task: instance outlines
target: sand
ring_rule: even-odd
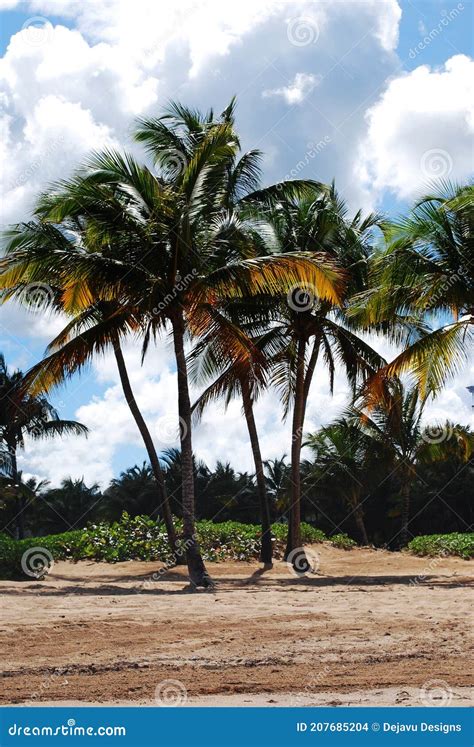
[[[473,565],[458,558],[430,559],[372,549],[338,550],[325,543],[313,546],[321,561],[317,574],[298,578],[282,561],[264,573],[257,563],[227,563],[207,565],[217,584],[213,592],[190,592],[184,568],[176,568],[151,578],[160,568],[158,563],[130,562],[114,564],[58,562],[44,581],[0,582],[0,639],[4,674],[0,696],[1,704],[48,704],[290,706],[333,705],[471,705],[472,633],[470,610]]]

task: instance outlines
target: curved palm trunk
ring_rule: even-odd
[[[257,430],[253,410],[253,404],[248,383],[245,379],[241,379],[241,386],[244,411],[254,460],[257,486],[260,504],[261,526],[262,530],[260,560],[266,565],[272,565],[272,561],[273,549],[271,535],[271,524],[269,504],[265,481],[263,466]]]
[[[176,563],[181,565],[184,561],[183,554],[178,545],[174,524],[166,489],[163,472],[161,468],[158,456],[152,440],[151,435],[135,399],[131,386],[122,351],[120,346],[117,342],[114,346],[114,351],[120,378],[125,398],[144,442],[158,489],[159,505],[161,509],[171,550]]]
[[[196,535],[195,520],[194,476],[193,463],[191,409],[186,359],[184,349],[184,323],[182,312],[178,311],[172,319],[173,339],[177,368],[178,390],[178,406],[180,422],[180,432],[182,471],[182,501],[184,542],[186,553],[186,557],[191,584],[197,587],[208,587],[213,585],[204,565]]]
[[[291,499],[287,542],[285,559],[295,550],[302,547],[301,534],[301,478],[300,471],[301,451],[305,406],[305,362],[306,342],[303,337],[298,340],[297,352],[295,394],[292,427],[291,468]],[[299,553],[298,558],[299,567],[303,567],[303,562]]]

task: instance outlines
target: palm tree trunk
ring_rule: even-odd
[[[241,379],[241,386],[244,412],[247,424],[255,467],[256,480],[260,503],[261,529],[261,546],[260,559],[263,564],[271,566],[272,562],[273,548],[272,544],[270,511],[259,441],[256,426],[253,409],[253,405],[248,382],[246,379]]]
[[[298,341],[297,350],[295,394],[292,427],[291,466],[291,499],[287,542],[285,559],[294,551],[302,546],[301,535],[301,478],[300,471],[301,451],[305,406],[305,363],[306,341],[301,336]],[[298,558],[298,565],[303,568],[303,561],[299,553]]]
[[[157,485],[158,491],[159,504],[163,517],[171,550],[176,563],[181,565],[184,561],[183,554],[178,545],[174,524],[166,489],[163,472],[161,468],[159,460],[151,435],[138,406],[132,390],[126,366],[120,345],[117,341],[114,346],[114,352],[121,382],[125,398],[144,442]]]
[[[410,484],[410,477],[403,477],[403,483],[401,487],[401,523],[400,542],[400,546],[403,547],[408,543],[409,535],[408,528],[410,516],[410,499],[411,495]]]
[[[369,541],[365,525],[364,518],[364,514],[358,499],[356,498],[354,510],[354,514],[355,522],[359,532],[362,544],[366,546],[369,545]]]
[[[25,535],[24,511],[25,507],[23,497],[20,493],[15,499],[16,511],[17,509],[16,520],[16,531],[18,539],[24,539]],[[11,471],[13,483],[15,485],[20,486],[20,480],[17,463],[16,452],[16,444],[9,443],[8,446],[11,462]]]
[[[174,346],[177,368],[178,390],[178,407],[180,422],[181,459],[182,463],[182,501],[184,542],[190,581],[196,587],[208,587],[213,585],[204,565],[196,535],[195,520],[194,474],[193,463],[191,409],[187,368],[184,347],[184,319],[181,311],[177,311],[174,315],[172,321]]]

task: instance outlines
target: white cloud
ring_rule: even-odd
[[[285,86],[274,89],[268,89],[263,91],[262,96],[265,98],[275,96],[282,97],[289,105],[302,103],[305,97],[317,86],[322,77],[303,72],[296,74],[292,82]]]
[[[297,166],[298,177],[331,180],[335,175],[339,188],[354,206],[366,195],[368,204],[387,187],[402,195],[420,180],[409,164],[411,147],[419,164],[419,143],[426,147],[446,149],[446,132],[452,128],[453,138],[449,151],[456,175],[465,154],[465,133],[472,124],[465,114],[467,98],[463,78],[470,69],[464,56],[448,61],[445,71],[433,71],[425,67],[390,82],[383,97],[375,103],[375,93],[397,69],[396,49],[401,11],[396,0],[342,0],[332,3],[249,0],[231,4],[220,1],[163,3],[152,0],[110,0],[105,3],[76,0],[36,0],[21,5],[34,15],[67,17],[74,29],[46,24],[44,36],[28,34],[28,27],[14,35],[0,66],[0,100],[3,106],[4,222],[25,219],[36,195],[49,181],[66,177],[90,150],[116,144],[130,146],[129,131],[134,116],[143,113],[157,114],[171,97],[202,108],[224,106],[234,92],[239,96],[238,122],[245,148],[260,147],[267,154],[265,179],[277,180]],[[57,481],[68,475],[106,484],[112,475],[114,455],[127,444],[140,445],[139,434],[122,396],[112,355],[94,364],[89,382],[106,390],[77,408],[76,417],[91,427],[89,439],[74,438],[34,444],[21,460],[23,469]],[[159,419],[176,416],[176,385],[173,360],[169,347],[161,343],[140,367],[139,345],[129,344],[126,353],[131,379],[139,402],[158,443]],[[237,469],[253,469],[241,404],[234,401],[224,415],[219,405],[209,409],[195,433],[194,443],[197,454],[213,464],[217,458],[231,461]],[[281,424],[281,410],[274,394],[267,394],[255,409],[266,459],[290,451],[289,424]],[[49,338],[58,322],[20,313],[9,307],[1,310],[2,336],[28,348],[38,338]],[[332,419],[344,404],[347,390],[343,378],[337,377],[334,398],[328,393],[326,372],[318,370],[308,408],[308,429]],[[294,30],[303,19],[311,25],[307,44],[304,38],[289,39],[289,26]],[[329,145],[308,156],[308,142]],[[440,398],[437,403],[447,414],[454,403]],[[365,138],[365,144],[354,168],[356,145]],[[464,383],[452,387],[462,404]],[[289,109],[286,105],[303,101],[306,105]],[[66,400],[72,389],[67,386],[61,396]],[[464,407],[459,418],[472,414]],[[262,90],[273,96],[262,101]],[[367,121],[363,110],[372,105]],[[452,118],[443,120],[445,108]]]
[[[411,198],[428,183],[440,178],[449,178],[462,181],[471,176],[474,167],[473,148],[474,122],[474,61],[463,55],[457,55],[448,59],[442,69],[432,69],[425,65],[392,80],[381,98],[367,113],[368,132],[360,149],[358,162],[356,166],[356,177],[362,180],[373,193],[380,195],[384,189],[391,189],[399,198]]]

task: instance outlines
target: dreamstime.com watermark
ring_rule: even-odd
[[[175,300],[179,293],[185,291],[192,281],[197,277],[198,273],[197,269],[193,268],[191,272],[190,272],[182,278],[178,278],[171,292],[166,295],[163,300],[158,303],[157,306],[152,309],[152,313],[156,315],[162,312]]]
[[[45,577],[53,567],[54,561],[52,553],[46,548],[39,546],[28,548],[22,555],[21,560],[21,567],[24,574],[30,576],[39,580]]]
[[[410,585],[415,586],[424,583],[427,578],[431,573],[449,554],[447,550],[442,550],[437,556],[433,557],[426,567],[415,577],[410,580]]]
[[[156,423],[155,432],[158,439],[161,444],[169,445],[175,443],[178,439],[182,440],[187,435],[187,426],[183,418],[170,414],[161,416]]]
[[[453,697],[453,691],[450,685],[446,681],[438,679],[433,679],[424,683],[420,690],[419,698],[422,704],[426,707],[446,707],[450,705]]]
[[[81,726],[77,725],[75,719],[71,718],[66,723],[58,726],[43,725],[45,726],[26,726],[15,723],[8,727],[8,734],[13,737],[17,736],[21,737],[25,736],[54,737],[81,737],[88,736],[121,737],[126,736],[126,726],[111,726],[107,725],[91,726]]]
[[[440,20],[437,26],[431,29],[415,47],[410,48],[409,55],[409,59],[414,59],[434,41],[444,30],[444,29],[464,11],[465,7],[460,1],[457,6],[446,12],[446,13]]]
[[[138,593],[143,590],[149,590],[153,588],[154,582],[158,581],[170,570],[176,565],[176,558],[173,558],[165,563],[159,570],[155,572],[148,578],[141,582],[137,592]],[[175,555],[179,558],[185,557],[187,551],[197,541],[195,534],[192,537],[185,540],[176,551]]]
[[[45,163],[46,164],[63,145],[65,141],[64,136],[59,136],[48,143],[42,152],[42,154],[37,156],[18,174],[16,178],[9,183],[8,188],[10,191],[25,186],[42,167]]]
[[[30,700],[35,700],[40,699],[42,695],[49,691],[50,688],[56,685],[65,686],[69,684],[67,679],[62,671],[59,669],[55,670],[44,679],[42,681],[38,689],[30,694]]]
[[[307,144],[307,150],[305,154],[283,178],[281,184],[294,179],[310,164],[312,160],[324,150],[328,145],[332,143],[332,140],[329,135],[326,135],[316,143],[312,142]]]
[[[174,679],[167,679],[160,682],[155,689],[155,702],[158,707],[179,707],[185,705],[187,698],[187,690],[184,684],[180,680]]]

